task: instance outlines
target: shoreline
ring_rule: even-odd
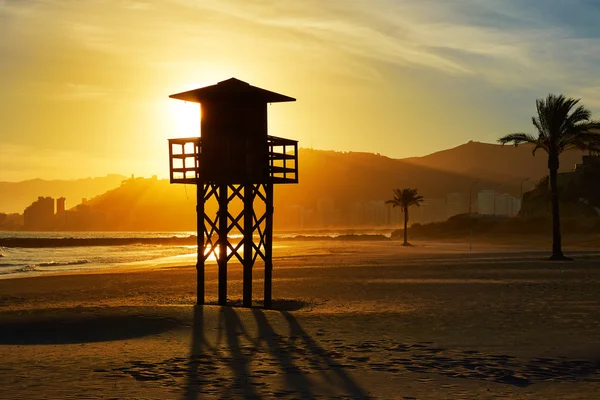
[[[324,240],[317,239],[311,240],[303,240],[286,239],[274,241],[274,260],[279,261],[300,256],[306,251],[306,256],[313,256],[321,252],[320,248],[331,249],[342,249],[354,247],[361,248],[381,248],[383,252],[397,251],[399,255],[417,256],[426,258],[430,255],[449,254],[469,260],[477,257],[481,254],[487,254],[503,258],[525,256],[529,258],[533,257],[540,262],[546,260],[550,253],[548,242],[543,242],[532,241],[525,243],[517,239],[500,243],[492,242],[474,241],[469,249],[469,243],[461,240],[451,241],[428,241],[416,240],[411,242],[411,246],[407,247],[401,246],[401,241],[393,240]],[[143,260],[100,266],[86,263],[72,263],[54,266],[52,262],[47,265],[31,267],[24,267],[25,271],[0,273],[0,281],[5,280],[31,278],[62,275],[123,273],[168,268],[194,268],[196,261],[196,250],[188,246],[192,252]],[[580,260],[600,255],[600,250],[595,246],[595,242],[580,242],[567,242],[564,246],[565,254],[571,255]],[[206,262],[207,268],[212,268],[217,263],[212,255]],[[228,265],[237,268],[238,262],[232,262]],[[111,247],[106,245],[107,251]]]

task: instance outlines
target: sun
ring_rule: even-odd
[[[169,104],[173,130],[171,132],[173,137],[178,137],[182,138],[189,137],[197,137],[200,133],[200,120],[201,116],[200,107],[198,103],[185,102],[180,100],[170,99]]]

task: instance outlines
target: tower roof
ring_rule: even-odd
[[[168,97],[186,101],[199,103],[215,101],[231,101],[254,102],[260,102],[269,103],[295,101],[296,99],[277,93],[253,86],[243,81],[231,77],[230,79],[222,81],[214,85],[209,86],[171,95]]]

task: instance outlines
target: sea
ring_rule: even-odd
[[[83,239],[95,242],[110,241],[110,245],[73,246],[61,244],[59,240],[57,246],[26,247],[0,246],[0,279],[14,278],[18,277],[91,270],[98,270],[122,267],[137,267],[144,268],[165,265],[192,265],[196,263],[197,247],[192,240],[179,241],[186,244],[157,244],[152,242],[168,241],[172,239],[190,239],[196,232],[183,231],[179,232],[0,232],[0,239],[21,239],[34,242],[43,239],[62,239],[66,241],[73,239]],[[288,232],[275,234],[273,239],[302,239],[335,238],[349,232]],[[381,236],[379,232],[362,231],[360,234]],[[140,239],[143,243],[130,244],[131,239]],[[208,263],[214,263],[215,259],[209,256]]]
[[[183,264],[195,264],[197,247],[193,245],[130,244],[106,246],[70,246],[48,247],[0,247],[0,279],[28,275],[37,275],[50,273],[106,269],[115,267],[143,265],[151,263],[158,264],[179,261]],[[150,238],[155,239],[185,238],[195,234],[195,232],[0,232],[0,239],[10,238],[19,239],[142,239]]]

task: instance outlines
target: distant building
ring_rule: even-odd
[[[484,215],[492,215],[494,214],[495,190],[487,189],[489,190],[482,190],[477,193],[478,213]]]
[[[35,201],[24,210],[24,226],[26,230],[46,230],[53,229],[55,220],[54,205],[54,199],[50,197],[38,197],[38,200]]]
[[[518,215],[520,211],[522,203],[522,199],[511,196],[511,207],[509,210],[509,217],[513,217]]]
[[[279,215],[277,223],[284,227],[288,229],[301,229],[305,228],[305,207],[298,205],[290,205],[285,207]]]
[[[589,165],[598,164],[600,164],[600,156],[598,155],[583,155],[582,158],[582,163],[578,164],[576,164],[574,170],[578,171],[584,168]]]
[[[66,209],[66,199],[65,197],[61,197],[56,200],[56,214],[58,215],[63,215]]]
[[[521,206],[521,200],[507,193],[500,193],[494,190],[483,190],[478,192],[478,213],[484,215],[490,215],[514,217],[518,214]]]
[[[329,227],[333,226],[336,218],[336,211],[334,205],[334,200],[330,198],[322,198],[317,201],[317,225],[320,227]]]
[[[348,221],[349,219],[350,226],[359,226],[363,225],[364,221],[364,207],[363,202],[356,201],[349,204],[349,216]]]
[[[464,193],[447,193],[445,200],[445,213],[446,219],[451,217],[455,215],[468,213],[469,205],[468,199],[468,195]]]
[[[386,204],[387,211],[389,216],[389,220],[388,224],[392,227],[399,227],[399,226],[403,227],[404,214],[401,210],[400,206],[393,207],[393,204]],[[409,211],[409,218],[410,216],[409,224],[415,222],[414,217],[416,213],[418,213],[416,206]]]
[[[65,227],[66,223],[66,199],[65,197],[61,197],[56,200],[56,218],[57,227],[61,229]]]
[[[371,201],[370,204],[372,208],[373,212],[373,219],[369,225],[373,227],[379,227],[389,225],[389,214],[387,206],[383,200],[377,201]]]
[[[426,223],[437,222],[446,220],[446,198],[430,198],[426,197],[420,207],[411,209],[412,213],[411,219],[412,222]]]
[[[583,172],[588,166],[596,164],[596,165],[600,164],[600,156],[596,155],[583,155],[581,163],[576,164],[573,170],[565,172],[559,172],[557,175],[557,183],[559,187],[567,187],[571,184],[575,183],[578,178],[580,177]]]

